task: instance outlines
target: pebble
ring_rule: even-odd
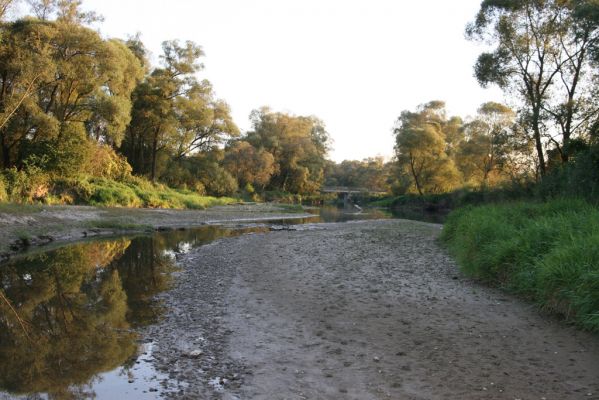
[[[203,355],[203,351],[198,349],[197,349],[188,353],[188,356],[192,358],[197,358]]]

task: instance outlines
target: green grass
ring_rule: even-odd
[[[292,213],[290,214],[297,213],[304,213],[305,211],[302,205],[300,204],[278,204],[278,206],[281,210],[281,212],[286,213]]]
[[[213,206],[231,204],[239,201],[233,198],[204,196],[192,191],[175,189],[159,184],[154,184],[144,179],[132,177],[126,181],[121,182],[103,178],[81,176],[77,178],[59,178],[49,180],[46,184],[50,189],[44,198],[36,200],[36,204],[44,203],[52,205],[71,204],[88,205],[108,207],[162,208],[185,209],[203,209]],[[15,203],[19,203],[18,207],[13,205],[5,204],[0,204],[0,213],[3,208],[9,211],[33,212],[37,205],[23,206],[27,203],[31,203],[31,199],[20,198],[11,200]]]
[[[37,213],[42,211],[43,207],[40,205],[12,204],[14,203],[0,203],[0,213],[8,213],[14,215],[20,215]]]
[[[394,196],[395,197],[387,197],[374,201],[368,203],[368,206],[373,207],[381,207],[388,208],[392,207],[395,203],[397,201],[398,197]]]
[[[588,330],[599,332],[599,209],[581,200],[559,199],[546,202],[519,202],[463,208],[453,212],[447,220],[442,237],[466,274],[493,285],[497,285],[531,299],[544,309],[558,314]]]

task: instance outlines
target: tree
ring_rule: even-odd
[[[505,90],[514,90],[523,101],[521,116],[525,129],[531,132],[535,145],[541,175],[545,175],[547,168],[544,148],[549,141],[559,152],[564,163],[569,160],[569,142],[574,135],[581,134],[596,117],[597,109],[588,106],[593,74],[590,65],[589,50],[596,46],[598,38],[595,25],[575,16],[577,9],[588,1],[550,0],[524,0],[518,1],[484,0],[474,22],[467,27],[467,34],[471,39],[491,41],[497,45],[494,52],[480,54],[475,67],[475,74],[482,87],[493,83]]]
[[[51,41],[55,34],[55,28],[48,24],[31,21],[19,21],[12,23],[4,23],[0,26],[2,39],[0,45],[0,142],[2,157],[2,166],[6,168],[13,166],[18,152],[18,147],[29,131],[23,128],[26,122],[37,127],[35,134],[53,136],[57,130],[56,122],[41,110],[36,101],[35,95],[42,82],[52,79],[55,74],[55,65],[52,52]],[[23,121],[26,116],[28,121]]]
[[[270,182],[271,188],[298,194],[304,194],[313,193],[318,190],[324,179],[325,156],[327,152],[330,139],[323,122],[316,117],[297,116],[274,112],[267,108],[253,111],[250,117],[252,121],[253,128],[244,139],[257,149],[263,149],[273,155],[276,165],[276,170]]]
[[[90,145],[92,140],[113,145],[119,145],[130,119],[131,93],[143,74],[140,63],[123,42],[116,40],[103,40],[98,33],[68,20],[48,21],[27,19],[1,25],[6,33],[0,54],[0,117],[0,138],[2,154],[2,165],[6,168],[14,166],[20,167],[28,157],[34,155],[38,161],[47,158],[43,166],[47,169],[67,161],[62,172],[67,172],[83,164],[74,165],[64,158],[73,155],[79,157],[85,153],[82,149]]]
[[[59,20],[73,24],[87,24],[103,20],[101,16],[92,11],[85,12],[81,10],[82,0],[27,0],[31,10],[38,19],[45,21],[55,18]]]
[[[212,86],[207,80],[199,81],[194,75],[204,67],[198,60],[203,54],[200,47],[192,42],[187,42],[183,45],[177,41],[167,41],[163,43],[162,67],[154,70],[136,89],[133,95],[134,101],[131,124],[129,126],[126,139],[121,149],[127,157],[136,173],[148,174],[153,181],[157,180],[166,166],[173,161],[178,162],[199,152],[208,152],[221,145],[229,138],[238,136],[239,131],[232,119],[229,107],[224,101],[215,98]],[[128,42],[140,59],[145,58],[145,48],[134,38]]]
[[[197,82],[193,74],[199,71],[203,66],[197,61],[203,54],[201,48],[192,42],[188,41],[183,46],[177,41],[165,41],[162,46],[164,50],[161,59],[164,67],[155,69],[142,84],[138,86],[133,96],[134,104],[131,123],[129,127],[127,139],[122,149],[137,173],[148,173],[153,182],[157,179],[158,156],[160,152],[175,147],[175,137],[178,127],[178,120],[175,108],[175,102],[178,97],[185,96]]]
[[[421,195],[428,193],[441,193],[451,190],[461,183],[461,178],[453,161],[447,154],[448,147],[444,130],[448,126],[445,112],[444,103],[436,101],[421,106],[417,112],[404,111],[398,119],[394,131],[396,139],[396,155],[401,171],[409,176],[416,191]]]
[[[499,103],[489,102],[481,105],[476,118],[465,126],[465,140],[461,142],[456,158],[457,164],[466,182],[479,186],[483,189],[500,181],[509,168],[508,162],[508,155],[515,150],[510,147],[509,137],[513,135],[512,129],[516,129],[515,113],[508,107]]]
[[[391,191],[390,182],[392,171],[392,163],[387,162],[381,157],[374,157],[365,159],[361,161],[353,160],[345,160],[338,164],[331,161],[327,163],[327,167],[325,171],[326,186],[340,186],[358,188],[365,188],[372,191],[386,192]]]
[[[175,107],[178,123],[176,138],[176,145],[175,158],[179,159],[199,151],[208,151],[222,144],[228,139],[239,135],[239,131],[230,114],[230,108],[226,102],[214,98],[212,86],[207,80],[193,84],[186,96],[176,97]]]
[[[264,149],[257,149],[246,141],[240,140],[234,142],[226,149],[223,164],[225,168],[232,176],[236,178],[240,186],[244,187],[248,184],[263,189],[270,182],[271,178],[276,171],[275,162],[273,155]]]

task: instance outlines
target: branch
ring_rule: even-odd
[[[13,306],[9,299],[5,296],[2,290],[0,290],[0,297],[9,307],[14,314],[22,329],[29,341],[32,341],[30,336],[25,326],[25,321],[21,318],[16,310]]]
[[[20,107],[23,102],[31,93],[30,93],[33,86],[36,80],[40,77],[41,73],[37,75],[33,78],[33,79],[29,84],[23,95],[11,112],[8,114],[0,124],[0,129],[2,129],[10,119],[16,112]]]

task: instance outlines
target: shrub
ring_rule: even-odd
[[[30,203],[41,200],[48,195],[49,189],[49,178],[38,166],[27,165],[24,169],[19,170],[12,168],[4,170],[4,181],[6,185],[5,190],[7,194],[7,199],[12,202],[19,203]]]
[[[118,181],[124,181],[131,178],[132,169],[125,157],[116,153],[112,147],[105,145],[95,145],[92,151],[93,155],[90,161],[86,166],[84,173],[91,175],[110,179]]]

